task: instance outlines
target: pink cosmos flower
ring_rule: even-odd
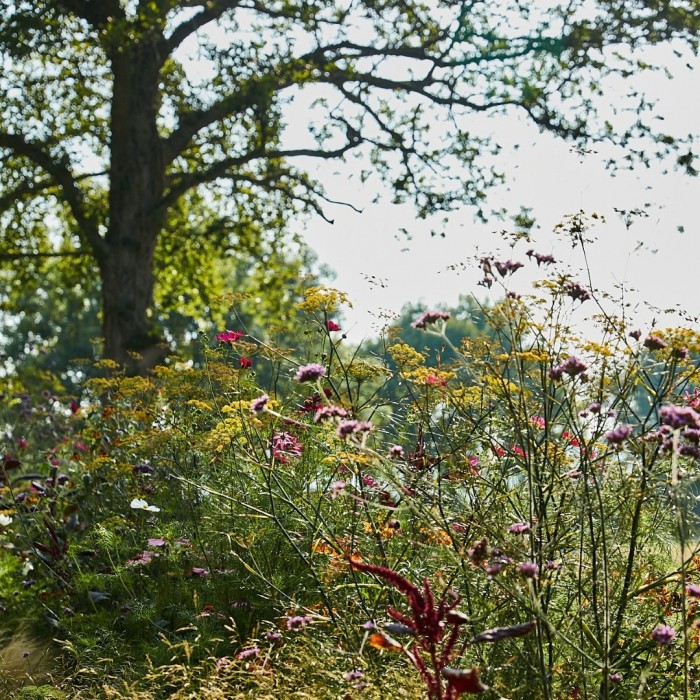
[[[231,345],[236,342],[244,335],[242,332],[238,331],[225,330],[225,331],[219,333],[215,336],[215,340],[224,343]]]

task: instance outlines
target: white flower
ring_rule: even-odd
[[[8,526],[13,522],[13,518],[10,516],[4,514],[0,514],[0,526],[4,527]]]
[[[160,512],[160,508],[148,504],[146,500],[136,498],[131,501],[130,506],[133,509],[140,509],[152,512]]]

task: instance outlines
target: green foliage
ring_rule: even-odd
[[[346,299],[336,290],[311,287],[300,304],[308,331],[305,346],[286,350],[246,334],[229,333],[202,347],[202,368],[174,360],[145,377],[126,377],[113,362],[103,361],[83,388],[81,402],[13,387],[2,397],[2,584],[0,602],[7,625],[32,615],[60,642],[63,685],[90,698],[96,692],[95,669],[113,697],[229,697],[289,695],[304,667],[308,679],[302,690],[313,697],[336,697],[365,684],[367,697],[417,697],[422,684],[429,698],[455,700],[467,687],[514,700],[561,698],[690,698],[696,695],[697,600],[700,596],[697,493],[700,423],[698,389],[700,335],[691,329],[673,328],[631,334],[628,321],[597,313],[594,340],[577,336],[568,320],[596,302],[600,311],[608,300],[543,263],[537,293],[521,300],[506,291],[519,266],[508,260],[503,301],[481,310],[485,332],[453,341],[447,312],[422,312],[414,326],[452,352],[448,365],[398,339],[388,347],[393,367],[354,354],[331,323]],[[379,419],[377,385],[397,374],[406,387],[401,427]],[[255,369],[270,363],[263,397]],[[490,257],[484,273],[506,264]]]
[[[608,78],[625,80],[638,73],[666,69],[671,48],[682,59],[697,52],[699,20],[695,0],[676,0],[634,5],[616,2],[490,3],[443,0],[428,5],[413,0],[363,1],[346,6],[331,2],[292,1],[244,6],[230,0],[129,2],[81,0],[2,0],[0,103],[0,260],[12,283],[7,297],[19,309],[25,281],[41,278],[47,257],[59,256],[86,295],[99,276],[105,355],[141,372],[163,358],[157,340],[171,341],[193,326],[184,319],[219,314],[214,301],[226,283],[215,262],[232,249],[237,259],[265,258],[301,212],[330,219],[338,198],[313,176],[309,163],[361,156],[361,180],[377,175],[392,187],[395,202],[413,201],[421,217],[469,203],[484,218],[488,188],[504,179],[489,157],[501,147],[495,138],[477,133],[469,117],[517,109],[539,127],[586,149],[600,141],[624,147],[613,159],[624,164],[676,156],[676,165],[693,174],[695,155],[685,134],[663,132],[661,114],[634,88],[608,120],[599,111]],[[54,290],[65,274],[53,269],[46,279]],[[304,115],[302,124],[289,104],[297,100]],[[662,45],[670,50],[659,60],[653,49]],[[159,321],[171,323],[164,337]],[[131,354],[143,353],[141,365]]]

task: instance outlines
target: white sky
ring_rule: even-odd
[[[527,260],[524,253],[531,246],[579,269],[583,263],[580,253],[551,231],[564,216],[582,210],[603,215],[607,222],[592,230],[598,240],[588,249],[594,287],[610,291],[621,283],[630,293],[627,300],[668,308],[680,303],[685,311],[700,316],[697,267],[700,263],[700,180],[675,172],[663,175],[661,165],[610,174],[604,167],[602,154],[579,157],[566,144],[512,117],[493,118],[493,131],[500,139],[522,144],[518,151],[506,147],[499,158],[508,165],[509,185],[492,192],[493,201],[517,212],[521,205],[531,208],[540,228],[533,231],[533,245],[520,243],[513,252],[496,232],[509,227],[507,220],[485,224],[474,221],[468,207],[451,215],[444,238],[430,236],[431,224],[417,219],[410,206],[390,205],[388,191],[379,204],[372,204],[376,186],[348,179],[347,170],[333,176],[334,168],[326,166],[315,171],[326,185],[330,197],[349,201],[363,210],[361,215],[341,206],[327,210],[335,222],[332,226],[317,218],[307,224],[303,237],[323,261],[337,272],[333,285],[349,294],[355,306],[344,314],[350,339],[357,341],[381,328],[391,313],[397,313],[405,302],[455,303],[460,294],[473,294],[482,301],[487,292],[476,283],[483,277],[475,262],[476,255],[500,251],[503,259]],[[687,73],[663,89],[664,112],[688,123],[689,132],[700,110],[697,74]],[[514,275],[509,286],[519,292],[528,292],[532,277],[525,268]],[[649,218],[636,217],[628,230],[615,208],[625,210],[644,209]],[[654,315],[662,325],[679,324],[679,320],[640,310],[640,322],[650,322]],[[398,233],[403,227],[413,235],[410,242]],[[448,270],[449,266],[464,262],[469,269]]]
[[[700,260],[700,180],[679,173],[663,174],[661,165],[611,174],[605,170],[603,152],[582,158],[565,144],[514,115],[490,118],[474,117],[480,134],[485,127],[503,147],[497,161],[508,176],[508,185],[491,191],[491,202],[515,213],[523,206],[531,209],[538,222],[531,245],[521,244],[512,252],[497,233],[510,225],[508,221],[475,222],[468,207],[453,213],[442,237],[430,237],[437,221],[419,221],[410,205],[390,205],[391,194],[385,189],[378,205],[371,202],[382,188],[377,179],[361,183],[354,165],[308,159],[304,166],[325,185],[329,198],[352,203],[362,214],[347,207],[328,205],[324,210],[335,221],[332,226],[318,217],[297,225],[307,243],[337,275],[331,284],[349,295],[355,307],[345,311],[344,330],[354,342],[381,330],[406,302],[455,304],[460,294],[473,294],[482,301],[488,292],[476,283],[483,277],[474,260],[479,255],[502,252],[502,259],[527,260],[523,254],[530,246],[578,269],[582,266],[581,254],[551,230],[564,216],[581,211],[603,215],[607,222],[593,231],[599,240],[588,249],[593,286],[611,292],[617,284],[625,287],[627,300],[639,304],[640,324],[649,323],[655,315],[660,325],[679,325],[679,320],[642,310],[645,302],[663,309],[680,304],[686,312],[700,317],[700,301],[696,270]],[[697,116],[700,112],[699,72],[683,69],[688,57],[673,60],[669,48],[645,49],[657,59],[664,50],[675,77],[670,81],[661,72],[640,76],[635,84],[659,100],[666,130],[682,135],[697,131]],[[301,94],[289,106],[286,142],[289,146],[307,143],[312,96]],[[610,83],[606,96],[609,104],[618,104],[631,85],[620,80]],[[516,273],[508,285],[517,292],[526,293],[533,278],[527,268]],[[645,210],[649,218],[636,217],[629,230],[614,209]],[[196,57],[189,69],[203,76],[204,66]],[[401,229],[409,230],[411,241],[399,233]],[[699,69],[700,59],[689,59]]]

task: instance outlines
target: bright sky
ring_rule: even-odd
[[[351,340],[360,341],[364,335],[374,333],[406,302],[424,301],[427,305],[456,302],[460,294],[473,294],[482,301],[488,291],[476,283],[483,277],[474,258],[498,250],[504,259],[528,260],[523,253],[531,246],[579,269],[584,261],[563,237],[553,235],[553,228],[564,216],[580,211],[604,215],[606,222],[592,230],[598,240],[588,249],[594,287],[610,291],[623,284],[629,301],[640,302],[640,322],[650,323],[655,316],[662,326],[680,322],[642,308],[645,302],[663,309],[678,305],[694,316],[700,315],[700,298],[695,271],[700,260],[700,238],[697,227],[700,216],[700,181],[677,172],[663,174],[661,165],[610,174],[604,167],[602,153],[582,157],[572,152],[569,146],[513,117],[492,118],[491,128],[502,143],[520,144],[521,149],[505,148],[500,158],[510,179],[509,187],[492,192],[493,201],[517,212],[521,205],[531,208],[540,228],[533,231],[533,246],[522,242],[512,252],[497,232],[513,225],[499,220],[490,224],[476,223],[467,207],[451,216],[443,238],[430,236],[431,224],[417,219],[410,206],[390,205],[388,192],[381,203],[371,204],[376,187],[347,178],[348,171],[326,166],[317,170],[331,198],[348,200],[363,210],[361,215],[341,206],[328,210],[335,222],[332,226],[316,218],[307,225],[304,236],[321,260],[337,272],[333,285],[349,294],[355,306],[345,314]],[[663,111],[681,133],[693,131],[700,108],[697,74],[687,70],[673,81],[660,80],[650,86],[662,101]],[[522,269],[513,276],[510,288],[527,293],[532,276]],[[617,210],[645,210],[649,217],[636,216],[628,229]],[[398,231],[406,227],[413,236],[409,242]]]
[[[599,240],[588,251],[593,287],[609,291],[624,287],[626,300],[638,305],[641,326],[656,317],[660,325],[678,325],[680,320],[643,309],[645,302],[665,310],[678,304],[690,315],[700,316],[695,267],[700,261],[700,237],[696,228],[700,217],[700,180],[678,173],[663,174],[660,165],[612,174],[604,168],[605,152],[580,157],[568,145],[547,134],[541,134],[521,117],[475,117],[467,128],[492,134],[503,148],[497,162],[508,177],[507,186],[490,192],[494,208],[505,206],[514,214],[522,207],[530,208],[538,223],[531,245],[522,243],[512,251],[496,232],[513,226],[508,221],[476,222],[468,207],[453,213],[446,227],[417,219],[410,205],[390,205],[391,195],[377,179],[361,183],[355,166],[312,159],[303,164],[325,185],[329,198],[352,203],[361,213],[344,206],[328,206],[325,211],[335,222],[332,226],[318,217],[299,225],[308,244],[337,275],[332,284],[349,295],[355,307],[346,311],[344,329],[355,342],[382,329],[406,302],[422,301],[429,305],[456,303],[460,294],[472,294],[484,301],[488,291],[476,284],[483,277],[475,260],[481,255],[495,253],[499,258],[526,260],[524,253],[530,246],[580,270],[583,260],[563,237],[553,235],[553,227],[567,215],[582,211],[604,215],[605,223],[592,230]],[[636,85],[658,99],[665,118],[663,128],[680,135],[696,132],[700,101],[697,59],[673,59],[667,47],[651,51],[665,51],[675,79],[669,80],[663,73],[647,74],[636,79]],[[289,107],[286,145],[309,144],[307,128],[314,95],[298,94]],[[608,85],[606,115],[632,85],[620,81]],[[525,294],[533,277],[525,268],[514,275],[509,288]],[[629,229],[616,210],[644,210],[648,216],[635,216]],[[203,64],[195,57],[189,69],[205,78]],[[431,237],[430,230],[437,228],[445,237]],[[683,68],[688,60],[696,66],[695,72]],[[371,203],[378,191],[382,195],[380,203]],[[403,228],[410,232],[410,240],[400,233]],[[588,286],[583,272],[578,279]],[[184,55],[193,49],[183,46]]]

